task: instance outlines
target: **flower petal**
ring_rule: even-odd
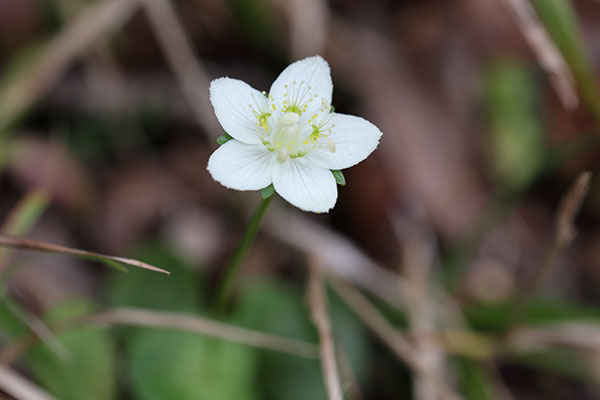
[[[210,89],[210,99],[216,114],[218,120],[225,131],[234,138],[244,143],[251,144],[260,144],[261,140],[259,136],[261,130],[257,125],[257,120],[250,106],[256,107],[257,101],[261,105],[266,99],[262,93],[240,80],[228,78],[219,78],[211,82]]]
[[[296,159],[289,159],[282,163],[275,163],[273,174],[273,183],[276,191],[286,200],[293,205],[303,210],[320,213],[329,211],[335,205],[337,198],[337,189],[335,179],[331,171],[318,167],[304,158],[298,158]]]
[[[335,145],[335,152],[332,153],[327,146],[321,146],[324,148],[319,148],[307,155],[308,158],[317,165],[323,168],[338,170],[348,168],[359,163],[369,156],[376,148],[383,133],[377,127],[368,121],[360,117],[335,113],[332,123],[335,125],[328,139],[331,139]]]
[[[288,100],[288,105],[292,98],[302,99],[301,105],[308,102],[307,114],[311,115],[322,106],[322,98],[330,105],[332,99],[333,85],[329,65],[321,56],[313,56],[294,62],[284,69],[276,80],[272,84],[269,95],[274,99],[274,103],[279,111],[284,108],[283,100]]]
[[[272,181],[271,176],[275,157],[262,145],[250,145],[239,142],[236,140],[230,140],[215,151],[209,159],[207,168],[214,180],[226,187],[238,190],[259,190],[268,186]]]

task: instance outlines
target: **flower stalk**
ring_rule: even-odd
[[[275,196],[272,195],[267,197],[262,198],[261,202],[253,214],[241,240],[223,274],[217,292],[216,303],[216,310],[220,315],[224,312],[229,303],[236,278],[251,246],[267,209],[272,200]]]

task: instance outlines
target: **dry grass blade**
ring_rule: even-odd
[[[327,302],[323,287],[322,278],[318,269],[314,266],[310,266],[309,271],[309,277],[307,287],[307,294],[309,306],[311,310],[311,316],[319,334],[320,344],[321,365],[329,400],[343,400],[342,390],[336,361],[335,350],[330,319],[327,307]]]
[[[343,300],[384,343],[389,346],[396,355],[408,365],[412,368],[419,369],[420,367],[415,359],[412,345],[407,338],[395,329],[367,299],[357,290],[353,288],[349,285],[340,281],[330,280],[331,285],[335,291]]]
[[[17,400],[54,400],[55,398],[11,369],[6,366],[0,364],[0,388],[5,392]]]
[[[21,74],[19,78],[14,80],[0,91],[0,132],[6,128],[20,115],[35,103],[52,85],[73,59],[88,49],[90,45],[103,36],[110,32],[118,29],[130,18],[137,7],[137,0],[105,0],[91,5],[72,23],[68,26],[54,39],[48,44],[39,58],[26,73]]]
[[[555,225],[554,237],[550,248],[544,257],[542,263],[538,266],[529,279],[524,282],[523,286],[519,292],[522,296],[520,301],[532,294],[538,285],[550,271],[564,250],[574,239],[576,235],[576,229],[574,226],[574,220],[589,190],[592,174],[589,172],[584,172],[579,175],[570,189],[562,199],[556,216]]]
[[[311,343],[301,341],[255,331],[222,323],[202,317],[132,308],[120,308],[94,315],[85,321],[95,323],[129,325],[171,329],[200,334],[216,338],[240,343],[259,348],[276,351],[313,359],[318,357],[317,346]]]
[[[378,297],[394,306],[401,306],[403,298],[399,293],[405,290],[406,284],[401,276],[384,268],[375,262],[346,238],[296,212],[271,209],[265,219],[264,226],[265,230],[275,239],[299,250],[303,253],[319,262],[319,264],[328,274],[342,279],[351,281]],[[295,229],[288,229],[291,225]],[[286,221],[285,225],[280,221]]]
[[[172,5],[168,0],[138,0],[146,11],[155,34],[170,65],[179,81],[182,90],[196,118],[197,123],[209,134],[216,136],[221,130],[217,124],[208,100],[209,80],[208,76],[197,58]]]
[[[575,81],[567,63],[558,49],[539,20],[531,4],[526,0],[504,0],[514,13],[520,28],[524,36],[532,48],[542,67],[549,75],[552,83],[565,108],[571,110],[575,109],[578,105],[578,100],[575,88]]]
[[[507,339],[506,346],[509,350],[516,351],[528,351],[560,346],[577,349],[594,354],[600,352],[600,325],[591,323],[577,322],[565,322],[563,323],[556,323],[549,326],[535,327],[525,327],[516,329],[510,333]]]
[[[408,290],[404,292],[407,316],[414,354],[419,362],[428,373],[417,372],[414,377],[413,392],[416,400],[425,400],[440,397],[436,377],[445,377],[446,361],[444,351],[434,336],[436,328],[436,319],[431,282],[431,271],[435,264],[435,250],[433,236],[427,227],[426,219],[422,216],[417,217],[418,210],[414,210],[411,218],[403,219],[399,217],[391,218],[402,247],[402,264],[405,278],[410,284]]]
[[[39,241],[4,234],[0,234],[0,246],[26,250],[38,251],[62,254],[94,259],[105,262],[114,262],[136,267],[166,274],[170,274],[170,272],[138,260],[121,257],[110,256],[88,251],[70,248]]]
[[[402,360],[414,371],[420,374],[427,375],[435,382],[444,399],[463,399],[460,395],[456,393],[441,379],[437,376],[431,376],[431,371],[423,365],[416,355],[412,345],[407,338],[385,319],[381,314],[360,292],[349,285],[340,281],[331,280],[330,283],[336,292],[349,307],[380,339],[385,344]]]

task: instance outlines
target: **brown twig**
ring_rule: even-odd
[[[518,300],[519,308],[527,298],[533,294],[538,286],[553,268],[560,256],[566,248],[576,238],[576,229],[574,225],[574,220],[589,190],[592,174],[589,172],[583,172],[577,178],[569,190],[562,199],[557,212],[555,221],[554,236],[550,248],[546,253],[542,261],[528,278],[524,282],[518,292],[520,296]]]
[[[106,324],[132,325],[159,328],[167,328],[205,335],[216,338],[240,343],[259,348],[282,352],[306,358],[317,358],[317,350],[314,344],[226,324],[198,316],[192,316],[180,314],[132,308],[119,308],[97,314],[87,319],[87,322]]]
[[[0,92],[0,132],[11,124],[15,117],[24,112],[42,96],[44,95],[73,59],[88,49],[90,45],[108,33],[115,31],[125,24],[137,8],[137,0],[105,0],[89,6],[55,38],[46,46],[36,63],[26,72],[6,86]]]
[[[395,355],[414,371],[421,374],[430,375],[431,371],[423,365],[415,353],[411,342],[382,316],[380,312],[357,290],[345,283],[337,280],[330,280],[331,285],[335,291],[340,297],[349,307],[379,338],[384,343],[393,351]],[[446,384],[443,380],[436,376],[430,378],[435,381],[444,398],[453,399],[461,399],[462,397]]]
[[[33,383],[6,366],[0,364],[0,388],[11,396],[18,400],[54,400],[55,398]]]
[[[105,255],[98,253],[82,250],[67,247],[15,236],[4,234],[0,234],[0,246],[26,250],[38,251],[61,254],[98,259],[103,259],[136,267],[166,274],[170,274],[170,272],[138,260],[128,258]]]
[[[314,359],[318,358],[317,346],[311,343],[270,334],[222,323],[211,319],[196,316],[136,308],[117,308],[110,310],[65,321],[53,327],[58,333],[90,324],[126,325],[170,329],[198,334],[239,343],[259,348],[286,353],[302,357]],[[37,342],[39,338],[29,335],[4,348],[0,355],[0,361],[5,364],[9,364],[20,358],[22,354]]]
[[[309,257],[315,259],[327,274],[339,278],[351,281],[383,300],[396,307],[401,306],[403,301],[401,294],[406,289],[406,283],[400,275],[386,269],[372,260],[345,237],[297,212],[278,209],[271,209],[270,213],[266,216],[264,226],[266,232],[275,239],[300,251]],[[294,225],[294,230],[288,227]]]
[[[409,283],[408,290],[404,292],[409,327],[415,356],[423,370],[417,370],[414,379],[414,395],[417,400],[440,399],[439,386],[435,381],[444,377],[445,356],[442,348],[434,337],[436,329],[436,318],[433,297],[433,291],[430,284],[431,274],[435,261],[433,241],[425,227],[426,222],[409,219],[392,218],[393,225],[399,238],[402,249],[403,261],[402,265],[405,277]]]
[[[565,108],[569,110],[575,109],[578,105],[578,99],[576,94],[574,78],[567,63],[558,49],[539,20],[531,4],[526,0],[503,0],[515,15],[519,27],[535,54],[541,66],[548,74],[555,89]]]
[[[194,53],[192,46],[172,5],[169,0],[138,0],[147,13],[150,23],[169,64],[175,73],[181,88],[196,118],[197,123],[211,136],[217,137],[220,131],[208,99],[210,79]]]
[[[334,342],[332,336],[332,331],[325,294],[323,288],[322,278],[320,272],[316,266],[311,265],[309,269],[309,275],[307,287],[307,294],[309,306],[311,310],[311,316],[319,334],[320,342],[319,350],[320,350],[321,365],[329,400],[343,400],[343,396],[336,360]]]
[[[359,388],[358,381],[354,372],[344,345],[337,342],[336,347],[337,363],[338,363],[341,380],[342,388],[346,398],[349,400],[363,400],[364,396]]]

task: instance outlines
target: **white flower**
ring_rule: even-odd
[[[362,118],[332,112],[331,105],[333,87],[329,66],[323,58],[316,56],[298,61],[288,66],[273,83],[269,93],[257,91],[244,82],[236,79],[222,78],[211,81],[210,98],[217,117],[224,130],[233,138],[216,150],[209,159],[207,168],[214,179],[226,187],[238,190],[259,190],[273,184],[276,192],[290,203],[305,211],[326,212],[334,206],[337,199],[337,188],[335,178],[331,171],[348,168],[364,160],[377,146],[382,133],[377,127]]]

